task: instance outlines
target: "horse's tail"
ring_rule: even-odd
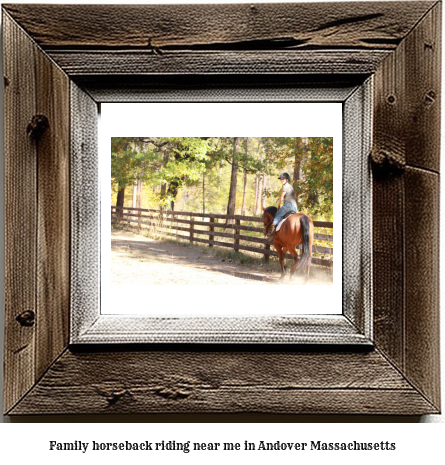
[[[310,265],[311,261],[310,238],[310,225],[309,218],[305,215],[300,218],[300,223],[302,230],[302,251],[300,259],[295,270],[295,271],[303,269]]]

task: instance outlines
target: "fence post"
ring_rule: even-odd
[[[138,229],[140,233],[142,227],[141,222],[141,209],[139,209],[138,212]]]
[[[194,230],[194,218],[191,214],[190,216],[190,243],[193,244]]]
[[[215,219],[213,215],[211,215],[210,218],[209,232],[214,232],[214,227]],[[213,241],[215,236],[210,234],[209,235],[209,241]],[[209,247],[213,247],[213,243],[212,245],[210,242]]]
[[[234,240],[235,247],[234,245],[235,252],[239,252],[239,247],[236,247],[236,245],[239,245],[239,238],[236,238],[237,234],[238,236],[240,232],[240,229],[237,229],[235,226],[235,242]],[[241,219],[236,219],[235,222],[236,226],[240,226]]]

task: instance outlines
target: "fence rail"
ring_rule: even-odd
[[[277,252],[270,249],[272,242],[264,238],[240,234],[241,231],[263,234],[263,227],[258,227],[241,224],[242,221],[262,223],[262,217],[235,215],[209,214],[192,212],[166,211],[159,210],[111,206],[111,222],[123,222],[136,225],[140,229],[147,226],[157,230],[161,230],[166,235],[193,242],[207,244],[211,247],[216,246],[232,248],[236,251],[243,250],[253,252],[264,255],[266,261],[272,256],[278,256]],[[313,252],[333,256],[333,247],[326,247],[318,245],[313,245]],[[334,260],[312,257],[313,265],[332,267]],[[326,234],[315,231],[314,239],[333,243],[333,234]],[[333,229],[333,222],[314,221],[315,229],[322,228]],[[240,241],[264,245],[264,248],[241,244]],[[232,239],[231,243],[214,240],[218,237]],[[208,230],[196,229],[196,226],[209,228]],[[207,219],[209,221],[198,221],[194,218]],[[215,231],[215,228],[223,228],[225,231]],[[227,224],[227,220],[234,220],[234,223]],[[196,236],[208,236],[207,240]],[[285,258],[293,258],[288,252]],[[233,233],[224,232],[233,229]],[[187,220],[180,217],[188,217]]]

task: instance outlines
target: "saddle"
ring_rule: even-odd
[[[281,226],[288,217],[293,216],[291,215],[298,213],[296,212],[291,211],[291,212],[286,213],[284,217],[281,219],[277,225],[276,230],[277,231],[279,230]]]

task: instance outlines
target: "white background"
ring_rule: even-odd
[[[382,416],[375,417],[353,416],[290,417],[284,416],[259,417],[251,416],[247,421],[253,422],[258,421],[263,422],[258,424],[244,424],[245,416],[201,416],[196,419],[164,415],[160,416],[143,416],[115,417],[111,416],[75,417],[70,416],[54,417],[32,417],[14,420],[15,424],[10,424],[11,419],[3,417],[4,424],[0,426],[0,461],[19,463],[43,462],[47,464],[59,464],[98,463],[99,456],[77,452],[57,453],[48,451],[49,440],[68,441],[122,441],[159,440],[166,439],[202,441],[220,440],[218,441],[268,440],[273,442],[277,440],[302,441],[311,440],[315,437],[325,441],[352,440],[366,441],[377,440],[397,441],[397,451],[393,453],[373,452],[360,453],[324,452],[307,455],[267,452],[253,456],[258,463],[305,463],[324,464],[331,462],[345,464],[361,462],[367,464],[421,463],[434,464],[443,463],[445,428],[445,417],[441,415],[424,416],[419,421],[439,424],[421,425],[412,423],[403,425],[399,422],[418,422],[417,418]],[[167,456],[150,456],[139,453],[107,453],[99,458],[114,463],[146,464],[155,460],[158,464],[176,462],[197,464],[202,463],[246,463],[249,458],[244,454],[222,453],[182,454],[178,452],[172,459]],[[442,343],[442,399],[445,400],[444,391],[445,356]],[[4,322],[2,314],[0,333],[0,350],[3,351],[3,336]],[[442,189],[442,223],[445,216],[444,188]],[[142,424],[107,424],[107,422],[146,422]],[[177,424],[161,424],[174,422],[197,421],[199,423]],[[0,172],[1,191],[0,196],[3,192],[3,176]],[[444,147],[444,131],[442,125],[442,147]],[[0,228],[1,239],[4,243],[3,228]],[[445,267],[441,253],[441,271]],[[440,327],[444,335],[444,317]],[[313,424],[304,423],[316,421],[325,423]],[[71,3],[91,3],[79,0]],[[68,422],[61,426],[53,422]],[[3,202],[0,207],[4,218]],[[90,422],[101,422],[100,426]],[[336,421],[345,423],[331,424]],[[187,3],[182,1],[169,3]],[[240,0],[239,3],[251,3]],[[47,422],[39,425],[35,422]]]
[[[209,316],[232,315],[271,315],[308,314],[317,315],[342,313],[341,251],[342,230],[341,226],[342,210],[342,103],[154,103],[148,104],[135,103],[131,104],[101,104],[100,138],[102,202],[102,257],[101,314],[132,314],[136,308],[139,314],[166,316],[170,315]],[[110,220],[109,206],[110,192],[110,151],[111,137],[134,137],[141,136],[166,137],[233,136],[238,134],[243,137],[334,137],[334,220],[335,226],[334,255],[334,275],[333,285],[298,285],[291,288],[295,298],[285,298],[286,306],[280,305],[280,294],[289,293],[290,287],[255,285],[149,285],[113,284],[111,293]],[[181,305],[164,297],[181,294]],[[277,189],[280,185],[277,175],[269,177],[271,184]],[[268,205],[276,205],[276,201],[271,199]]]

